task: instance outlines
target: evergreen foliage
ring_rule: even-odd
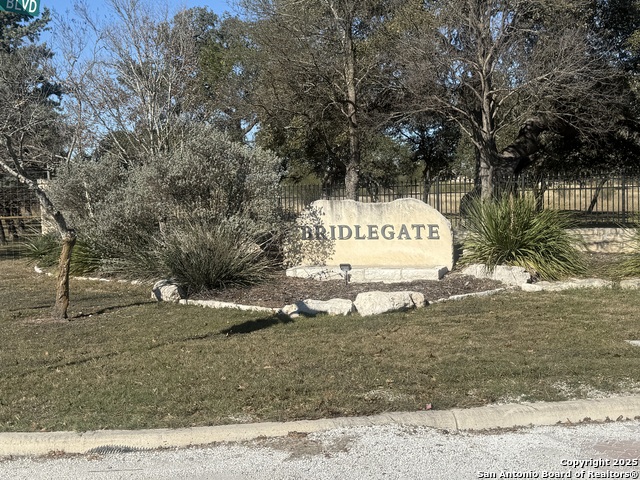
[[[464,253],[462,259],[463,263],[484,263],[490,271],[499,265],[510,265],[523,267],[533,274],[547,280],[556,279],[583,272],[586,267],[582,254],[576,249],[576,239],[566,230],[574,225],[571,218],[562,212],[551,210],[537,211],[535,200],[530,196],[517,196],[504,194],[496,198],[485,200],[477,198],[471,201],[467,211],[466,226],[468,234],[463,243]]]
[[[210,127],[201,125],[193,127],[171,153],[158,156],[141,165],[124,167],[116,156],[104,156],[99,162],[87,161],[72,165],[51,182],[51,193],[83,232],[83,237],[101,257],[101,271],[139,278],[176,277],[191,289],[211,288],[225,284],[256,281],[264,253],[258,246],[280,228],[278,186],[281,175],[279,157],[258,148],[251,148],[231,140],[229,136]],[[187,264],[199,269],[200,273],[188,274],[185,269]]]

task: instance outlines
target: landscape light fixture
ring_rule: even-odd
[[[348,272],[352,269],[351,264],[345,263],[343,263],[339,265],[342,272],[344,272],[345,280],[345,285],[348,285],[349,276]]]

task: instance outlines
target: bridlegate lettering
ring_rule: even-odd
[[[390,224],[380,225],[332,225],[327,228],[321,225],[301,227],[301,240],[378,240],[382,239],[387,240],[439,240],[439,224],[403,224],[397,227]],[[426,238],[422,235],[427,234]]]

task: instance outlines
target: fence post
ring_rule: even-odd
[[[626,209],[627,211],[627,204],[626,199],[627,195],[626,188],[626,178],[625,173],[622,173],[621,183],[622,197],[622,219],[623,223],[626,222],[627,218]]]
[[[441,183],[439,175],[437,175],[434,180],[435,180],[435,196],[436,204],[435,208],[440,212],[441,212]]]

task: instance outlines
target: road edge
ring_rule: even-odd
[[[0,433],[0,457],[17,456],[40,456],[52,453],[83,454],[95,449],[108,447],[134,449],[177,448],[223,442],[239,442],[262,438],[287,436],[292,432],[311,433],[349,427],[397,425],[433,428],[452,432],[486,430],[505,428],[629,420],[640,419],[640,395],[632,395],[599,399],[495,405],[464,409],[454,409],[443,411],[396,412],[364,417],[345,417],[326,419],[285,422],[271,422],[171,429],[123,430],[107,430],[80,432]]]

